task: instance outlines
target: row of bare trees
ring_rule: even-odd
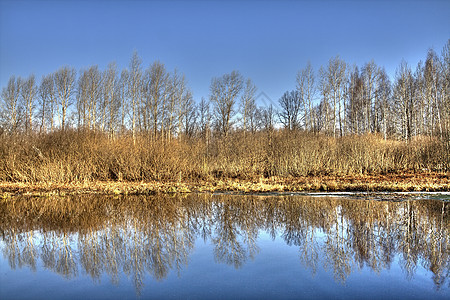
[[[71,100],[75,88],[74,84],[76,71],[67,67],[65,67],[52,74],[43,77],[40,86],[37,88],[35,76],[31,74],[27,79],[18,78],[11,76],[6,87],[2,91],[2,107],[1,111],[2,122],[2,126],[13,132],[23,130],[28,133],[38,126],[40,132],[46,131],[47,127],[52,131],[57,127],[57,120],[59,120],[59,127],[63,130],[66,126],[66,121]]]
[[[336,137],[350,134],[379,133],[384,137],[400,137],[407,140],[414,136],[422,135],[446,137],[450,129],[450,100],[448,91],[450,80],[450,40],[439,57],[433,50],[429,50],[424,64],[420,61],[414,72],[404,60],[400,63],[392,83],[384,69],[371,60],[360,68],[348,64],[336,55],[325,67],[321,67],[316,75],[310,63],[298,72],[295,90],[284,93],[275,106],[258,106],[256,96],[257,88],[251,79],[246,79],[237,71],[211,79],[209,98],[196,102],[184,76],[176,70],[170,73],[160,61],[153,62],[144,71],[141,58],[134,52],[128,67],[120,72],[115,63],[110,63],[103,72],[96,65],[80,71],[78,77],[76,70],[70,67],[63,67],[54,73],[44,76],[38,86],[34,74],[25,79],[12,76],[1,94],[0,129],[7,132],[43,133],[70,127],[106,132],[112,137],[118,134],[129,133],[134,137],[138,134],[146,134],[153,139],[160,138],[169,140],[175,136],[201,136],[208,139],[212,132],[226,137],[233,129],[252,133],[281,126],[289,130],[301,129],[316,132],[323,132]]]
[[[151,133],[152,136],[170,137],[179,133],[190,134],[193,130],[193,124],[197,117],[196,106],[184,75],[176,71],[172,73],[168,72],[163,64],[157,61],[150,65],[147,69],[143,70],[141,58],[134,52],[130,62],[129,69],[125,69],[119,72],[115,63],[110,63],[105,71],[101,71],[96,65],[80,71],[78,78],[76,70],[69,67],[63,67],[54,73],[44,76],[38,87],[34,74],[26,79],[11,77],[7,86],[2,91],[1,124],[3,129],[12,132],[37,132],[42,133],[72,127],[108,132],[111,136],[131,130],[133,137],[139,132]]]
[[[317,79],[310,64],[298,72],[296,90],[285,93],[279,100],[280,111],[279,116],[282,124],[286,129],[302,128],[316,132],[321,131],[336,137],[349,134],[380,133],[384,138],[391,137],[400,137],[407,140],[414,136],[423,135],[444,137],[450,131],[450,98],[449,94],[450,74],[450,40],[444,48],[440,57],[434,51],[429,49],[425,62],[419,62],[414,71],[403,59],[397,69],[392,83],[384,68],[377,66],[375,62],[371,61],[363,65],[361,69],[356,66],[351,67],[338,56],[330,59],[328,65],[319,69]]]

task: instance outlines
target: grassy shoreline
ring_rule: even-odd
[[[234,179],[226,179],[211,181],[184,182],[180,181],[168,181],[164,182],[158,181],[137,182],[113,181],[101,181],[70,183],[48,183],[0,182],[0,191],[4,198],[13,195],[48,196],[53,195],[64,195],[90,193],[107,194],[147,194],[170,193],[211,192],[228,192],[251,193],[280,192],[344,192],[348,191],[373,192],[440,191],[450,191],[449,173],[413,173],[409,174],[370,175],[352,176],[316,176],[283,178],[279,177],[261,178],[257,181]]]
[[[418,137],[411,141],[385,140],[377,135],[333,137],[301,131],[280,130],[250,134],[235,132],[225,137],[218,136],[207,140],[200,137],[183,137],[171,140],[162,139],[152,139],[145,135],[139,136],[134,140],[127,134],[113,138],[101,132],[68,130],[40,135],[0,135],[0,195],[19,194],[41,195],[90,193],[113,194],[141,194],[207,192],[228,192],[251,193],[276,192],[358,191],[369,192],[396,191],[449,191],[450,145],[434,137]]]

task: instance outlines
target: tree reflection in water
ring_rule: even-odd
[[[77,277],[79,269],[97,282],[105,272],[113,283],[119,283],[119,274],[124,273],[132,277],[137,293],[141,291],[146,273],[156,280],[165,279],[171,270],[176,270],[179,274],[188,263],[197,237],[213,244],[215,260],[238,268],[258,254],[258,235],[260,231],[267,231],[272,237],[281,236],[288,245],[298,246],[300,259],[314,274],[320,265],[332,271],[336,280],[344,283],[353,270],[368,267],[377,272],[390,268],[396,255],[400,257],[399,263],[408,278],[414,276],[418,263],[431,272],[437,290],[449,280],[449,207],[447,202],[432,200],[408,200],[397,202],[335,198],[315,198],[299,196],[243,196],[196,194],[187,196],[132,196],[110,197],[95,195],[59,198],[19,198],[0,203],[1,220],[2,252],[12,269],[27,266],[36,271],[37,260],[42,260],[42,266],[67,278]]]

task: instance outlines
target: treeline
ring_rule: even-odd
[[[408,141],[415,136],[436,136],[447,140],[450,127],[450,99],[449,95],[450,73],[450,39],[440,55],[429,49],[424,62],[420,62],[415,69],[402,60],[392,81],[383,69],[372,60],[361,67],[351,66],[337,56],[330,59],[329,63],[315,72],[310,64],[298,72],[296,88],[283,94],[276,105],[257,106],[257,88],[251,79],[245,79],[237,70],[211,80],[209,98],[195,101],[184,74],[175,70],[171,72],[158,60],[145,69],[138,54],[134,53],[127,68],[119,71],[115,63],[110,63],[103,72],[96,65],[79,71],[67,66],[45,76],[38,82],[34,75],[24,78],[12,76],[1,94],[0,133],[45,133],[72,128],[106,132],[112,137],[130,133],[135,141],[137,134],[165,140],[183,136],[209,138],[213,136],[227,136],[230,132],[241,131],[253,133],[283,127],[290,130],[297,129],[323,133],[335,137],[353,134],[378,133],[385,138],[401,138]]]
[[[450,79],[450,40],[440,56],[430,49],[424,64],[420,63],[414,73],[406,63],[402,61],[392,84],[384,70],[372,62],[365,64],[360,70],[356,67],[351,68],[338,57],[332,58],[327,66],[320,68],[317,77],[310,64],[298,73],[296,90],[284,93],[276,105],[258,106],[257,101],[257,89],[251,79],[246,79],[237,71],[212,79],[209,98],[196,102],[184,76],[177,71],[169,72],[161,62],[154,62],[145,70],[137,53],[133,54],[128,68],[119,72],[113,62],[103,72],[96,65],[77,72],[72,68],[66,67],[43,77],[39,85],[33,75],[26,79],[12,77],[2,92],[0,127],[0,181],[33,182],[79,182],[104,180],[149,181],[205,181],[214,182],[217,178],[255,180],[265,177],[336,176],[371,174],[448,172],[450,164],[450,99],[448,90]]]

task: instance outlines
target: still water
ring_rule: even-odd
[[[393,299],[450,299],[449,215],[450,207],[448,200],[407,198],[390,201],[360,197],[256,196],[195,194],[184,196],[131,196],[109,197],[94,195],[46,198],[18,198],[0,203],[0,299],[120,299],[124,298],[185,299],[301,299],[322,298]]]

